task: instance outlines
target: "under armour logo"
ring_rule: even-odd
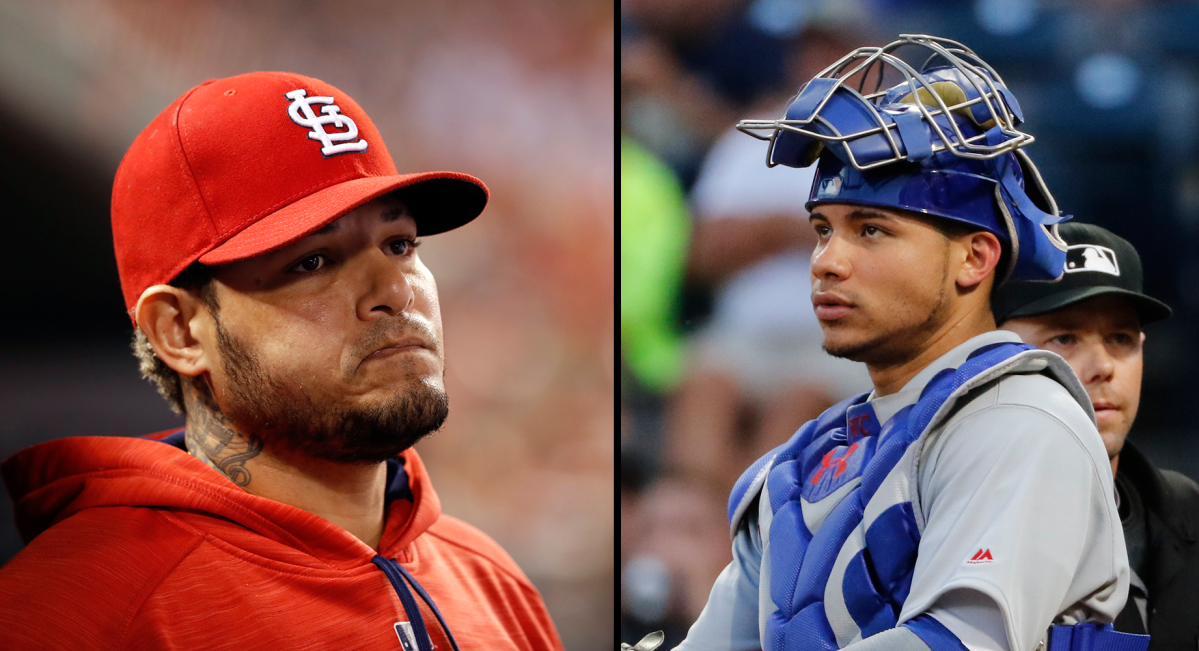
[[[858,446],[856,442],[848,447],[842,456],[838,457],[834,456],[837,448],[828,451],[822,459],[821,466],[814,475],[811,482],[816,485],[826,469],[831,469],[836,466],[832,477],[837,477],[845,471],[847,462]]]
[[[368,147],[366,140],[358,139],[358,129],[353,120],[342,114],[333,97],[325,96],[308,97],[305,90],[300,89],[289,92],[285,96],[293,101],[288,108],[289,115],[296,124],[309,128],[308,138],[322,142],[321,154],[326,158],[337,154],[366,151]],[[312,104],[323,104],[321,115],[317,115],[312,108]],[[330,125],[346,131],[329,133],[324,128]]]

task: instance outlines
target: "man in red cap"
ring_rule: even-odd
[[[288,73],[253,73],[200,84],[169,105],[133,142],[115,177],[112,212],[116,256],[142,371],[186,419],[186,428],[140,438],[67,438],[29,448],[3,463],[3,476],[16,503],[18,525],[29,546],[0,571],[0,648],[76,648],[315,649],[561,649],[561,643],[538,593],[508,555],[484,533],[443,513],[413,443],[440,427],[447,414],[441,322],[435,281],[416,253],[418,238],[456,228],[479,216],[489,197],[484,183],[466,174],[439,172],[399,175],[375,126],[352,98],[319,80]]]

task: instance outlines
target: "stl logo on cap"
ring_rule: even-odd
[[[327,96],[308,97],[305,90],[299,89],[284,94],[292,101],[288,108],[289,115],[296,124],[310,128],[308,138],[320,141],[323,146],[320,151],[325,158],[344,153],[367,151],[368,144],[363,138],[351,143],[358,137],[358,129],[352,119],[340,113],[340,109],[334,102],[334,98]],[[324,130],[327,124],[347,131],[330,133]],[[320,117],[313,111],[312,104],[323,104]]]
[[[1065,273],[1075,273],[1089,271],[1106,273],[1116,276],[1120,275],[1117,258],[1113,250],[1107,247],[1094,244],[1080,244],[1068,246]]]

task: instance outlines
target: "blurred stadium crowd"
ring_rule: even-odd
[[[814,241],[803,205],[811,184],[811,170],[765,166],[766,145],[731,128],[740,118],[777,118],[799,86],[855,47],[886,44],[902,32],[932,34],[962,41],[997,69],[1019,100],[1036,143],[1029,150],[1063,209],[1077,220],[1102,225],[1131,241],[1145,260],[1146,292],[1174,306],[1175,319],[1149,329],[1141,414],[1132,435],[1159,465],[1199,476],[1199,447],[1187,416],[1189,370],[1199,359],[1192,335],[1199,309],[1199,98],[1199,3],[1125,0],[622,0],[621,10],[620,93],[621,282],[620,459],[621,640],[632,642],[651,630],[666,629],[668,648],[680,641],[704,604],[714,579],[731,558],[724,508],[729,489],[744,468],[836,401],[871,388],[864,366],[826,356],[808,295],[808,258]]]

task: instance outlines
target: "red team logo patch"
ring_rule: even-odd
[[[866,425],[869,418],[869,414],[859,414],[861,415],[851,417],[847,419],[849,429],[848,440],[852,442],[862,437],[870,435],[869,429]]]
[[[969,564],[976,564],[989,563],[993,562],[993,558],[989,549],[982,549],[980,548],[972,558],[966,562]]]

